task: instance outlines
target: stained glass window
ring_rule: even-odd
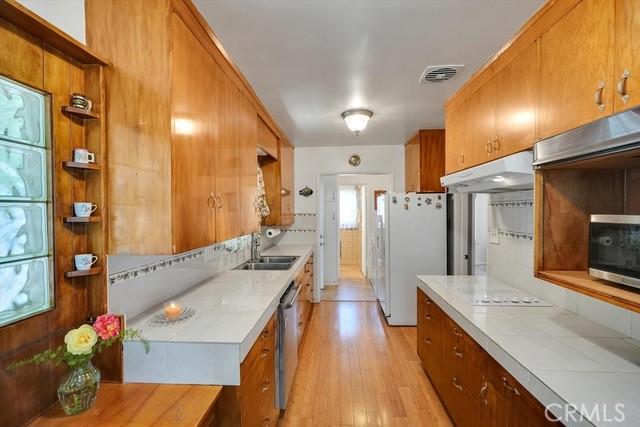
[[[49,96],[0,76],[0,327],[50,309],[53,302],[52,248],[51,233],[51,186],[49,115]]]

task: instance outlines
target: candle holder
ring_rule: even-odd
[[[176,317],[169,319],[166,314],[166,307],[169,303],[165,304],[165,310],[154,314],[148,319],[148,323],[152,326],[168,326],[180,323],[185,321],[189,319],[194,316],[195,312],[194,308],[188,307],[180,307],[180,312]]]

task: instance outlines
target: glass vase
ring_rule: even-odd
[[[74,367],[68,372],[64,376],[57,389],[58,397],[61,406],[65,413],[69,415],[73,415],[78,414],[90,408],[95,401],[96,396],[100,381],[100,373],[92,364],[90,360]]]

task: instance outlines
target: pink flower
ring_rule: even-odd
[[[105,314],[97,317],[93,326],[98,335],[104,340],[114,337],[118,336],[120,332],[120,319],[116,315],[110,314]]]

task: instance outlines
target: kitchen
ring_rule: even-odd
[[[636,39],[640,10],[636,0],[538,0],[417,4],[408,0],[387,8],[383,2],[311,4],[174,0],[135,2],[120,0],[2,0],[0,8],[0,68],[0,192],[3,214],[0,262],[0,425],[549,425],[635,425],[640,417],[640,295],[638,288],[638,147]],[[367,225],[363,271],[379,301],[328,301],[321,298],[334,279],[326,274],[341,240],[326,230],[332,219],[330,177],[387,177],[384,184],[366,185]]]

